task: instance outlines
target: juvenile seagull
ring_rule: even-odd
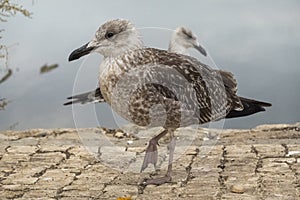
[[[190,48],[194,48],[199,51],[199,52],[205,56],[207,56],[207,52],[206,51],[197,40],[197,36],[189,29],[185,27],[178,27],[173,31],[170,42],[169,43],[168,51],[171,52],[178,53],[186,55],[188,55],[187,50]],[[71,100],[65,103],[63,104],[65,105],[69,105],[79,103],[83,104],[90,103],[100,103],[105,102],[105,101],[100,90],[100,86],[95,90],[91,91],[72,96],[67,98]]]
[[[190,48],[194,48],[199,51],[199,52],[205,56],[207,56],[207,52],[206,51],[200,44],[197,39],[197,36],[189,29],[185,27],[178,27],[173,33],[170,41],[168,51],[171,52],[183,54],[188,56],[187,51]]]
[[[172,34],[168,49],[169,52],[178,53],[188,55],[187,50],[190,48],[194,48],[199,51],[202,55],[207,56],[207,52],[206,51],[199,42],[196,35],[192,31],[186,27],[179,26],[175,29]],[[253,101],[249,99],[242,98],[242,102],[244,109],[240,111],[233,110],[229,112],[226,116],[226,118],[232,118],[248,116],[258,112],[265,111],[264,106],[264,102]],[[65,105],[69,105],[78,103],[82,104],[91,103],[101,103],[105,102],[99,86],[95,90],[68,97],[69,101],[63,104]]]
[[[157,159],[157,145],[160,138],[169,133],[170,137],[169,152],[170,150],[168,167],[166,176],[148,180],[142,183],[146,185],[151,184],[159,185],[170,181],[172,176],[172,163],[175,145],[174,131],[179,127],[194,124],[201,124],[223,118],[232,111],[238,112],[244,110],[243,101],[250,101],[263,109],[264,106],[272,106],[269,103],[259,102],[238,97],[236,94],[237,86],[236,82],[231,73],[212,69],[208,66],[191,57],[158,49],[144,47],[139,35],[139,33],[129,21],[117,19],[109,21],[100,26],[93,39],[86,44],[72,52],[69,57],[69,61],[75,60],[92,52],[96,52],[103,55],[104,59],[100,66],[99,81],[100,89],[104,99],[111,106],[114,111],[127,120],[141,126],[163,126],[165,130],[150,140],[146,150],[146,154],[144,160],[141,170],[142,172],[151,162],[156,167]]]

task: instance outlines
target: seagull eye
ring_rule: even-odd
[[[105,38],[108,39],[114,36],[114,33],[112,32],[108,32],[107,34],[106,32]]]

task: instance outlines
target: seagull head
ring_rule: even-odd
[[[114,57],[120,55],[128,50],[132,50],[137,48],[141,48],[143,44],[142,43],[139,33],[131,22],[127,20],[119,19],[115,19],[117,20],[112,20],[107,22],[100,26],[100,28],[96,31],[95,35],[91,41],[79,48],[75,50],[71,53],[69,57],[69,62],[77,59],[92,52],[96,52],[101,54],[105,57]]]
[[[169,47],[169,51],[177,53],[186,54],[186,50],[190,48],[194,48],[199,51],[199,52],[205,56],[207,56],[207,52],[206,51],[200,44],[197,39],[197,36],[193,34],[193,32],[189,29],[185,27],[178,27],[174,32],[171,39]]]

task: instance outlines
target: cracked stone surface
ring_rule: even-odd
[[[162,138],[159,144],[157,169],[150,165],[143,173],[139,172],[148,140],[159,132],[162,128],[147,129],[134,126],[127,126],[122,129],[113,130],[104,128],[74,129],[39,129],[20,131],[0,131],[0,199],[123,199],[200,199],[215,199],[219,200],[234,199],[284,199],[289,200],[300,199],[300,123],[292,124],[262,125],[250,130],[226,130],[183,128],[176,131],[176,143],[175,159],[173,163],[173,178],[171,182],[160,186],[152,186],[142,187],[139,183],[146,178],[165,175],[168,159],[167,147],[169,137]]]

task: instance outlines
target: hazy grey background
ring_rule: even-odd
[[[72,95],[73,89],[77,92],[90,90],[96,87],[96,78],[101,55],[93,55],[87,58],[71,63],[66,61],[71,51],[85,43],[92,37],[99,25],[110,19],[121,18],[128,19],[135,23],[137,27],[160,27],[174,29],[181,24],[190,28],[198,35],[201,42],[207,48],[218,67],[234,73],[239,85],[239,94],[243,96],[271,102],[274,106],[266,112],[245,118],[226,120],[225,127],[232,128],[250,128],[259,124],[272,123],[291,123],[300,121],[299,91],[300,81],[299,77],[300,73],[300,1],[294,0],[279,1],[273,0],[235,0],[219,1],[215,0],[199,1],[106,1],[60,0],[42,1],[22,1],[23,6],[33,13],[32,20],[19,15],[10,18],[9,22],[1,24],[1,29],[5,29],[1,43],[9,46],[9,66],[14,69],[20,68],[9,80],[0,85],[0,98],[4,97],[12,101],[7,107],[5,111],[0,111],[0,129],[4,130],[18,121],[16,129],[37,128],[72,127],[78,126],[83,127],[91,127],[99,125],[109,127],[115,127],[114,118],[109,107],[104,104],[80,106],[72,107],[62,107],[66,97]],[[146,44],[163,48],[167,47],[170,32],[165,31],[141,30],[145,35]],[[46,63],[50,64],[58,63],[60,67],[46,74],[39,75],[39,67]]]

